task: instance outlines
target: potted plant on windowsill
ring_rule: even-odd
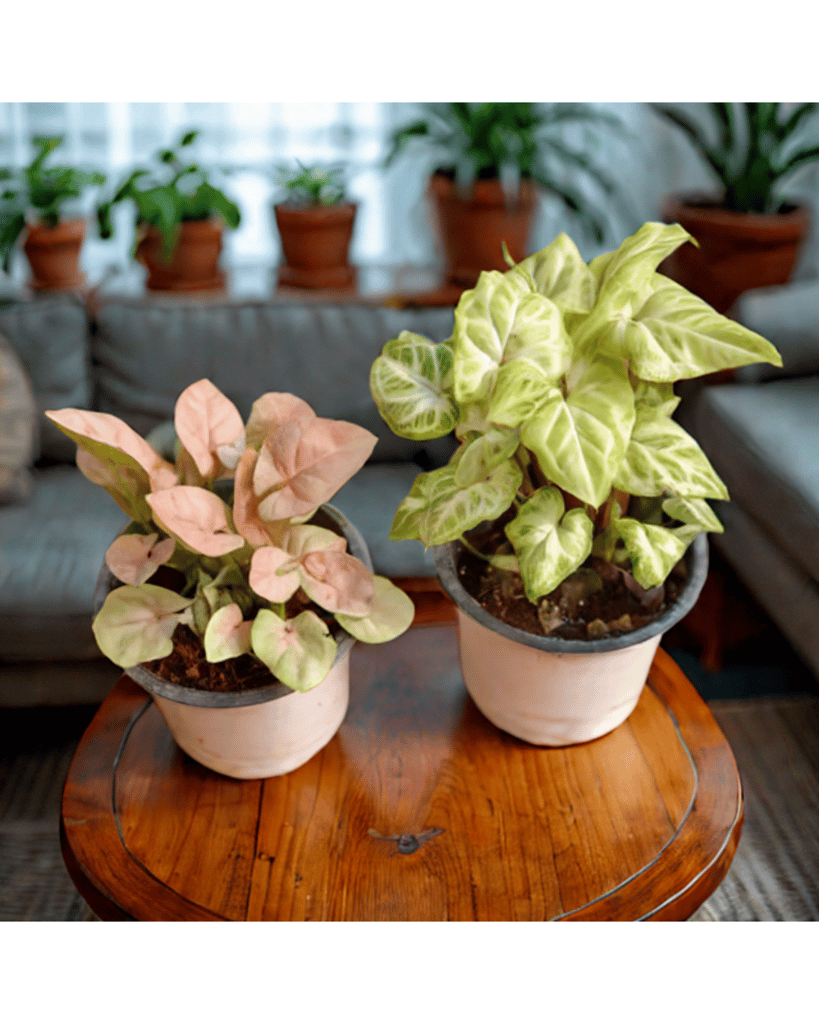
[[[356,280],[355,269],[349,265],[349,252],[357,206],[345,199],[345,185],[342,167],[306,166],[297,161],[297,170],[281,167],[278,181],[285,191],[285,198],[274,205],[274,213],[285,259],[278,269],[278,284],[285,287],[354,290]]]
[[[394,131],[385,164],[389,167],[408,146],[417,143],[430,149],[433,169],[428,188],[443,249],[448,283],[472,287],[483,269],[503,270],[502,242],[516,262],[528,255],[531,230],[541,192],[556,197],[582,228],[601,242],[607,221],[605,203],[617,195],[617,185],[589,154],[566,143],[559,133],[566,126],[623,131],[622,122],[612,113],[581,104],[487,103],[424,103],[424,117]],[[598,206],[593,194],[603,195],[604,205]]]
[[[647,223],[616,250],[585,263],[573,242],[563,233],[546,248],[504,272],[486,271],[457,304],[452,338],[439,344],[407,331],[387,343],[371,370],[371,389],[381,415],[397,435],[421,440],[454,432],[460,443],[447,466],[420,475],[396,512],[390,535],[395,540],[415,538],[434,548],[440,581],[457,605],[462,666],[466,685],[479,708],[499,727],[534,744],[560,745],[594,739],[622,723],[636,704],[662,633],[691,608],[705,579],[708,555],[704,531],[722,531],[706,499],[727,499],[727,490],[694,440],[670,417],[676,405],[672,382],[762,360],[781,365],[777,351],[766,340],[722,316],[678,284],[654,271],[662,259],[690,237],[681,227]]]
[[[0,169],[0,259],[3,271],[8,273],[13,250],[20,236],[24,236],[23,248],[31,269],[30,288],[39,291],[53,291],[79,288],[84,281],[79,268],[82,243],[85,235],[85,219],[78,217],[65,217],[65,207],[91,188],[106,183],[104,174],[66,166],[45,166],[46,160],[61,144],[61,138],[42,138],[34,141],[37,151],[31,163],[21,171]]]
[[[664,221],[681,224],[699,243],[697,247],[687,243],[671,255],[662,269],[672,277],[704,299],[719,312],[726,313],[744,290],[787,283],[810,227],[810,208],[786,198],[781,190],[795,171],[819,160],[819,136],[815,124],[807,140],[800,136],[807,125],[816,118],[817,104],[745,103],[711,103],[703,106],[711,124],[703,125],[678,107],[653,103],[651,109],[682,132],[720,184],[717,193],[674,195],[665,199],[662,212]]]
[[[78,446],[77,463],[84,475],[105,488],[132,519],[106,553],[101,592],[108,593],[92,624],[101,651],[151,693],[178,744],[197,761],[223,774],[245,779],[284,774],[305,762],[332,738],[346,713],[348,698],[348,653],[355,639],[374,644],[392,639],[411,625],[413,602],[386,578],[374,575],[364,541],[352,525],[326,502],[367,461],[377,437],[355,424],[319,418],[305,401],[286,393],[267,393],[255,402],[246,425],[232,402],[206,379],[183,390],[175,406],[176,456],[173,465],[117,417],[71,408],[46,413]]]
[[[135,235],[133,256],[149,270],[146,285],[149,290],[170,291],[193,291],[221,289],[224,285],[224,274],[219,265],[224,223],[234,229],[240,225],[241,215],[238,206],[209,181],[209,174],[196,164],[186,162],[181,150],[192,145],[198,134],[197,130],[182,134],[178,150],[168,149],[157,152],[158,169],[139,168],[130,173],[119,186],[112,197],[98,206],[97,213],[100,237],[107,239],[113,236],[112,208],[117,204],[130,201],[136,209]]]

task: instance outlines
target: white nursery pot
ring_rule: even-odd
[[[463,549],[458,541],[435,548],[436,567],[441,584],[457,606],[460,661],[465,685],[476,706],[496,727],[537,746],[563,746],[592,740],[609,732],[626,720],[638,702],[662,634],[689,612],[699,596],[707,574],[708,551],[706,534],[697,535],[684,557],[689,576],[674,605],[648,625],[623,636],[588,641],[539,636],[522,631],[492,616],[463,588],[458,575],[458,560]]]

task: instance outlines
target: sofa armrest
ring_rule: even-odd
[[[745,326],[766,338],[779,350],[783,360],[782,369],[763,363],[743,367],[736,371],[736,381],[743,383],[754,383],[776,378],[801,376],[819,373],[819,280],[809,280],[772,288],[756,289],[745,292],[738,300],[733,312],[736,319]]]

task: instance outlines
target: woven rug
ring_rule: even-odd
[[[819,921],[819,699],[813,695],[715,700],[709,703],[735,754],[743,781],[746,803],[745,823],[737,854],[722,885],[693,917],[693,921]],[[74,888],[62,862],[58,833],[61,792],[73,751],[92,713],[92,708],[5,710],[0,718],[0,740],[4,754],[0,776],[0,921],[94,921],[94,916]]]

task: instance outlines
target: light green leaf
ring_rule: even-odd
[[[257,615],[252,625],[251,642],[253,651],[279,680],[292,689],[305,693],[322,682],[330,671],[337,652],[337,646],[326,625],[313,611],[304,611],[293,619],[285,621],[272,611],[263,608]]]
[[[687,525],[696,526],[701,530],[722,533],[725,529],[707,502],[700,498],[687,498],[675,496],[665,500],[662,504],[663,511],[671,518]]]
[[[566,398],[558,387],[553,387],[533,418],[524,424],[521,431],[521,442],[535,454],[546,477],[553,483],[596,508],[602,504],[611,489],[615,473],[625,453],[635,417],[633,392],[625,368],[617,361],[599,355],[595,362],[580,370],[578,380]]]
[[[568,368],[572,352],[572,342],[565,328],[560,310],[552,300],[535,292],[522,297],[518,305],[512,327],[503,349],[502,363],[521,360],[533,366],[547,376],[558,377]]]
[[[456,465],[449,465],[421,475],[424,479],[416,481],[410,493],[399,506],[390,534],[391,540],[418,538],[427,547],[446,543],[482,522],[496,518],[509,508],[522,481],[522,471],[516,463],[507,461],[493,468],[486,479],[466,487],[459,486],[455,479]]]
[[[599,302],[609,289],[639,288],[649,283],[659,264],[686,241],[695,241],[689,233],[678,224],[670,225],[657,222],[647,222],[633,234],[624,240],[607,261],[599,260],[594,269],[600,273]]]
[[[773,345],[759,335],[713,310],[711,306],[668,278],[654,274],[655,289],[638,311],[607,324],[600,339],[608,351],[628,359],[632,370],[637,376],[649,381],[667,382],[695,377],[705,373],[761,362],[782,366],[781,358]]]
[[[535,603],[544,595],[550,593],[585,561],[592,549],[593,524],[583,509],[576,508],[566,512],[563,499],[558,488],[547,487],[538,489],[521,507],[515,519],[506,525],[505,532],[516,551],[527,597]]]
[[[502,365],[499,370],[496,384],[487,413],[487,419],[494,423],[511,427],[518,427],[533,417],[538,409],[558,385],[556,380],[546,376],[530,364],[520,360],[516,360]]]
[[[462,487],[471,485],[487,478],[493,468],[513,456],[519,444],[519,430],[498,426],[490,426],[486,432],[465,443],[455,466],[455,482]]]
[[[650,497],[672,492],[683,497],[728,499],[727,489],[694,439],[678,424],[654,408],[643,405],[638,410],[634,426],[625,456],[618,468],[613,481],[614,487],[634,495]]]
[[[448,346],[436,344],[423,336],[403,330],[400,335],[385,345],[382,354],[373,363],[370,376],[371,392],[381,415],[394,433],[415,440],[425,440],[440,437],[452,431],[458,418],[458,410],[449,393],[452,352]]]
[[[408,595],[383,576],[374,576],[375,595],[370,611],[364,617],[355,617],[339,613],[335,615],[336,621],[353,636],[366,643],[380,643],[392,640],[406,631],[412,623],[415,611],[414,603]]]
[[[563,310],[573,313],[586,313],[591,310],[596,292],[596,281],[572,240],[564,233],[560,233],[548,247],[523,260],[516,269],[529,275],[536,290],[553,301]]]
[[[224,661],[250,652],[252,623],[243,619],[242,611],[238,604],[230,603],[214,612],[207,625],[204,636],[204,647],[207,661],[213,663]]]
[[[631,518],[622,518],[617,521],[617,530],[624,543],[632,563],[632,575],[643,588],[648,590],[664,581],[673,567],[682,557],[694,537],[701,531],[695,526],[688,525],[674,529],[641,523]]]
[[[183,619],[182,613],[192,604],[192,600],[153,584],[143,584],[139,586],[124,586],[111,591],[93,623],[93,632],[102,653],[121,668],[130,668],[142,662],[166,657],[173,651],[171,638],[176,627]]]
[[[675,394],[671,383],[654,383],[641,380],[637,380],[634,387],[635,403],[638,409],[642,406],[649,406],[659,414],[671,416],[681,400]]]

